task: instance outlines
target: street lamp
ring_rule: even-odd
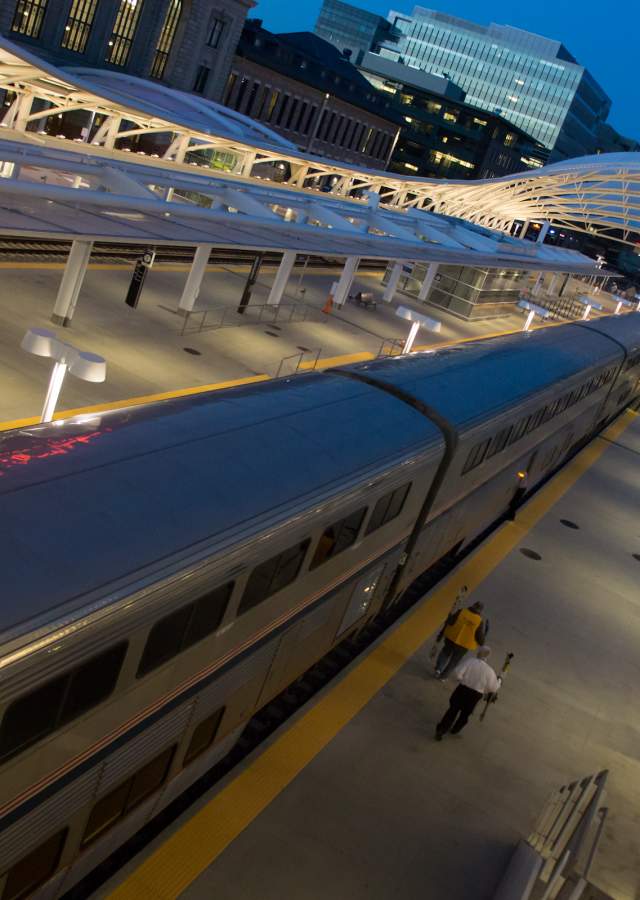
[[[408,354],[411,350],[419,329],[422,327],[430,331],[437,332],[441,331],[441,322],[426,316],[410,308],[403,306],[399,306],[396,310],[396,315],[411,322],[411,327],[403,348],[402,354]]]
[[[43,423],[52,421],[55,409],[67,370],[76,377],[91,382],[103,382],[106,377],[106,362],[104,358],[91,352],[81,351],[58,339],[52,331],[42,328],[31,328],[26,333],[21,343],[21,348],[34,355],[53,359],[54,363],[45,399],[40,421]]]

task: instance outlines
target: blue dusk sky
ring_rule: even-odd
[[[640,140],[640,0],[527,0],[487,0],[481,3],[477,0],[425,0],[420,4],[405,0],[346,0],[354,5],[386,16],[390,8],[409,13],[415,5],[421,5],[484,24],[491,22],[510,25],[562,41],[578,61],[588,69],[612,99],[611,124],[627,136]],[[297,4],[287,0],[259,0],[251,15],[263,19],[265,27],[274,32],[313,30],[322,0],[305,0]]]

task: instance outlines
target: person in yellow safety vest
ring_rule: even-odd
[[[450,672],[458,665],[468,651],[474,650],[485,643],[489,625],[483,619],[481,614],[484,608],[481,602],[477,601],[467,608],[449,615],[438,636],[438,640],[444,639],[444,645],[436,661],[435,674],[439,680],[445,680]]]

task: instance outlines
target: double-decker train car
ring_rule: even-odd
[[[394,602],[414,579],[447,554],[454,554],[506,514],[525,470],[529,491],[640,394],[640,315],[630,314],[393,358],[4,433],[0,438],[0,480],[2,601],[0,611],[0,900],[61,896],[231,749],[249,718],[327,652]]]

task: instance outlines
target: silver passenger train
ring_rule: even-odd
[[[0,900],[61,896],[232,748],[249,717],[329,651],[398,598],[410,583],[446,554],[457,552],[505,513],[524,469],[529,490],[640,395],[640,314],[630,314],[372,362],[5,433],[0,438],[0,501],[2,513],[0,647]]]

